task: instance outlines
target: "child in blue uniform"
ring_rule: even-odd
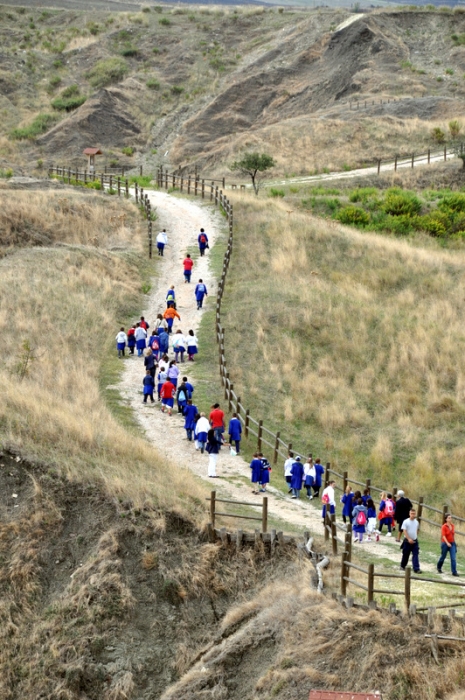
[[[151,400],[151,403],[154,403],[154,399],[153,395],[154,389],[154,379],[151,373],[150,369],[146,369],[146,374],[143,380],[143,392],[144,396],[143,403],[147,403],[147,397],[149,396]]]
[[[354,495],[350,486],[347,486],[344,494],[341,496],[340,501],[343,505],[342,516],[344,524],[351,522],[352,516],[353,505]]]
[[[240,443],[241,439],[242,427],[241,421],[237,418],[237,413],[233,413],[233,415],[229,423],[229,430],[228,428],[229,436],[229,441],[231,445],[234,441],[236,454],[239,454],[240,450]]]
[[[264,457],[262,453],[258,453],[258,456],[262,463],[262,468],[260,478],[260,492],[266,492],[266,486],[270,480],[270,475],[271,467],[269,461]]]
[[[193,405],[191,399],[189,399],[183,410],[183,412],[185,419],[184,427],[186,431],[187,435],[187,440],[192,441],[193,432],[195,428],[197,415],[198,415],[198,410],[197,406]]]
[[[379,541],[379,536],[376,531],[377,521],[376,512],[376,508],[372,499],[373,498],[369,498],[366,503],[367,511],[367,523],[366,527],[367,537],[367,541],[371,541],[373,534],[375,537],[376,541]]]
[[[253,488],[251,493],[258,494],[258,484],[260,480],[261,476],[262,466],[262,462],[258,455],[259,454],[254,454],[252,460],[250,464],[251,472],[251,480]]]
[[[324,472],[324,468],[321,464],[320,459],[315,459],[315,476],[313,488],[314,493],[314,497],[319,497],[320,489],[322,485],[322,479]]]
[[[359,498],[352,512],[353,521],[352,522],[352,529],[355,537],[354,541],[357,542],[362,543],[364,534],[366,530],[367,516],[367,508],[363,504],[362,498]]]
[[[300,456],[297,456],[291,468],[291,487],[293,492],[292,499],[300,498],[300,492],[302,485],[304,470],[301,460]]]
[[[201,228],[200,231],[198,238],[199,252],[201,257],[204,256],[205,250],[208,246],[208,238],[203,228]]]
[[[197,310],[201,309],[203,304],[203,300],[205,296],[208,296],[207,288],[202,279],[200,279],[195,289],[195,296],[197,304]]]

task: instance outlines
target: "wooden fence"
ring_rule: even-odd
[[[123,195],[128,199],[130,195],[130,184],[129,179],[109,174],[92,172],[69,168],[59,167],[54,166],[48,169],[48,176],[61,178],[64,183],[87,186],[94,182],[99,185],[98,189],[102,191],[107,191],[120,197]],[[148,249],[149,258],[152,258],[153,244],[153,235],[152,226],[153,216],[150,201],[148,195],[144,193],[144,189],[136,182],[134,185],[134,194],[136,202],[140,207],[147,221]]]
[[[286,459],[291,449],[295,454],[312,456],[311,452],[282,439],[280,430],[271,431],[263,424],[263,420],[254,418],[243,403],[241,397],[235,392],[226,363],[225,350],[224,329],[221,322],[221,305],[233,249],[233,206],[220,189],[211,182],[210,186],[205,180],[185,181],[182,176],[169,173],[160,169],[157,175],[157,185],[162,188],[179,187],[180,191],[204,198],[208,195],[209,199],[224,210],[228,219],[229,235],[217,292],[215,332],[218,345],[220,374],[228,411],[235,411],[243,426],[245,438],[255,437],[257,451],[261,452],[266,445],[272,452],[271,461],[276,464],[279,457]],[[325,487],[331,478],[336,480],[336,488],[343,492],[348,483],[370,489],[371,493],[391,492],[394,496],[398,490],[398,486],[386,487],[373,486],[370,479],[361,482],[351,478],[347,471],[340,474],[331,468],[331,464],[327,461],[325,475]],[[440,509],[424,503],[424,496],[409,499],[417,506],[418,520],[439,529],[445,521],[445,514],[452,512],[447,504]],[[454,515],[454,520],[465,524],[465,519]],[[456,530],[456,536],[465,537],[465,532]],[[335,523],[336,532],[342,526]],[[325,537],[328,529],[325,523]]]
[[[250,520],[260,521],[262,525],[262,533],[267,533],[268,515],[268,498],[263,496],[262,504],[260,504],[249,502],[242,502],[225,499],[220,499],[216,497],[216,491],[211,491],[210,498],[206,499],[210,502],[210,517],[211,525],[214,529],[217,515],[224,517],[231,517]],[[240,515],[231,513],[220,512],[216,510],[216,503],[227,503],[235,505],[240,505],[256,507],[258,506],[262,508],[262,516],[260,517]]]

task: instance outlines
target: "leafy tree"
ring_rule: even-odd
[[[275,162],[272,156],[265,153],[261,154],[254,152],[244,154],[240,160],[234,161],[230,167],[231,171],[239,171],[243,174],[251,177],[253,188],[257,195],[264,176],[264,172],[275,166]]]

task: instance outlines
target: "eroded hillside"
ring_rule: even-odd
[[[461,39],[465,31],[465,15],[458,11],[382,10],[358,16],[341,30],[337,29],[349,16],[346,10],[284,11],[271,8],[197,9],[146,8],[146,12],[114,14],[4,8],[0,15],[2,46],[0,57],[1,108],[3,113],[0,166],[35,166],[60,161],[82,163],[81,150],[92,143],[105,149],[105,163],[144,164],[152,170],[159,164],[180,167],[196,164],[209,171],[225,171],[237,151],[249,147],[265,148],[275,154],[280,172],[309,172],[318,168],[360,163],[378,155],[431,145],[431,127],[463,115],[465,48]]]

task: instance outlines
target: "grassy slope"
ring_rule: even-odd
[[[235,249],[224,304],[227,362],[236,388],[255,417],[263,418],[270,429],[281,428],[283,438],[349,472],[371,478],[375,484],[407,485],[412,495],[425,495],[429,501],[450,496],[456,512],[463,510],[464,368],[463,353],[464,275],[464,253],[417,249],[407,243],[353,231],[300,214],[287,214],[286,205],[244,196],[235,205]]]
[[[113,391],[109,406],[99,390],[118,378],[118,372],[108,355],[114,353],[113,338],[119,326],[134,318],[141,306],[141,285],[143,276],[149,272],[143,249],[143,228],[135,208],[130,203],[102,206],[102,196],[87,194],[85,208],[80,211],[81,198],[73,192],[35,195],[34,206],[36,232],[41,212],[45,229],[48,225],[48,218],[65,203],[76,214],[68,219],[70,244],[53,247],[17,249],[0,261],[0,322],[5,354],[0,373],[2,400],[0,411],[0,434],[2,441],[14,443],[33,460],[42,460],[76,481],[101,479],[110,494],[131,499],[138,506],[149,504],[194,515],[203,492],[189,472],[172,471],[169,481],[164,477],[169,466],[162,462],[154,449],[138,436],[129,417]],[[94,226],[100,215],[99,248],[76,243],[80,224],[85,223],[84,214],[92,210]],[[11,210],[20,213],[32,204],[30,194],[9,192]],[[121,206],[125,207],[129,221],[125,228],[116,229],[108,220],[112,208],[121,211]],[[23,345],[28,342],[36,359],[29,363],[27,375],[22,377],[26,352]],[[118,420],[122,414],[131,430],[126,430]],[[110,407],[118,411],[115,418]]]

